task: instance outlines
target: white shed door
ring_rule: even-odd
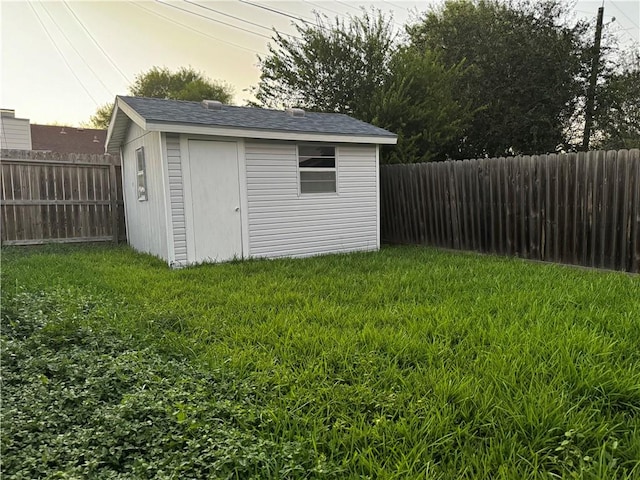
[[[225,261],[242,256],[242,246],[237,143],[233,142],[188,140],[190,170],[191,200],[193,215],[195,261]]]

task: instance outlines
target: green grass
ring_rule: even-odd
[[[68,299],[89,298],[95,306],[88,315],[78,314],[78,322],[126,340],[129,349],[151,348],[156,356],[184,367],[186,363],[226,385],[238,385],[238,395],[225,390],[225,401],[248,407],[233,428],[257,441],[273,459],[272,469],[252,470],[257,478],[551,478],[640,478],[640,278],[620,273],[589,271],[525,261],[413,247],[384,248],[381,252],[331,256],[297,260],[252,261],[169,270],[158,260],[123,247],[59,247],[5,248],[2,252],[3,305],[16,305],[21,295],[51,295]],[[9,308],[15,320],[24,308]]]

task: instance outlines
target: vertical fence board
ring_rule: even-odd
[[[591,229],[590,236],[591,242],[589,266],[596,267],[596,259],[598,234],[598,227],[600,227],[600,220],[599,209],[601,198],[601,178],[602,176],[600,172],[602,164],[600,152],[591,152],[593,155],[593,164],[594,162],[592,189],[591,206],[591,210],[592,214],[591,219]]]
[[[576,162],[574,182],[573,201],[573,214],[572,241],[571,245],[572,253],[572,263],[577,264],[579,263],[579,258],[581,231],[581,225],[583,221],[582,201],[584,197],[583,179],[584,165],[584,152],[579,152],[576,158]]]
[[[631,225],[632,225],[630,245],[632,249],[631,254],[631,260],[630,271],[636,273],[640,272],[640,149],[629,150],[629,156],[632,160],[632,169],[633,175],[630,183],[633,187],[633,193],[629,196],[633,198],[632,203]]]
[[[608,151],[605,157],[606,161],[605,165],[606,177],[606,192],[603,202],[603,225],[601,253],[601,266],[607,268],[615,268],[612,260],[614,256],[615,231],[616,225],[614,221],[617,206],[615,198],[616,188],[616,151]]]
[[[572,217],[572,211],[570,202],[572,198],[573,184],[576,156],[575,152],[563,155],[562,183],[563,187],[562,204],[562,225],[560,230],[562,237],[561,248],[562,254],[562,262],[567,263],[571,263],[570,241],[571,237]]]
[[[620,196],[621,189],[620,185],[623,180],[624,173],[621,170],[621,164],[617,152],[614,152],[613,161],[613,188],[611,208],[611,212],[612,216],[611,221],[612,228],[611,235],[611,243],[608,257],[609,259],[609,268],[616,269],[622,263],[618,256],[618,241],[620,234],[620,223],[619,219],[621,207]]]
[[[631,244],[629,235],[631,231],[630,224],[630,218],[632,195],[630,195],[630,190],[632,170],[632,159],[627,156],[627,152],[623,150],[618,153],[618,159],[622,164],[624,168],[624,185],[621,197],[622,207],[622,212],[620,234],[620,264],[622,269],[631,270],[631,262],[626,252],[633,250],[628,250],[627,246]]]
[[[480,250],[484,251],[488,251],[489,235],[487,200],[488,187],[485,173],[486,167],[484,158],[477,161],[477,172],[478,178],[477,185],[479,198],[478,207],[477,205],[478,210],[479,226],[481,234],[480,239]]]
[[[502,199],[504,215],[504,227],[503,231],[504,239],[504,253],[508,255],[513,255],[513,246],[511,234],[511,213],[510,190],[510,172],[509,167],[510,163],[507,162],[503,156],[499,160],[499,164],[498,168],[502,171],[502,183],[503,197]]]
[[[455,166],[454,162],[446,162],[447,168],[448,183],[451,214],[451,222],[452,242],[453,248],[459,249],[461,248],[460,239],[459,214],[459,208],[457,192],[457,185],[455,175]]]
[[[529,220],[528,225],[528,236],[529,254],[528,258],[539,259],[539,240],[537,237],[537,223],[539,215],[539,209],[537,209],[537,191],[535,187],[536,163],[536,156],[528,157],[528,165],[525,167],[528,173],[527,177],[527,189],[528,211],[527,215]]]
[[[551,162],[552,196],[552,200],[551,208],[553,213],[552,216],[552,225],[551,225],[553,252],[552,256],[554,262],[561,262],[560,251],[560,200],[561,196],[560,177],[560,168],[561,158],[556,154],[550,154],[549,157]]]
[[[485,167],[484,171],[485,185],[485,197],[487,201],[486,207],[485,207],[488,213],[488,219],[487,238],[488,236],[487,247],[489,252],[496,253],[495,231],[496,222],[495,197],[493,171],[492,160],[484,160]]]

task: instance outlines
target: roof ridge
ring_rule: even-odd
[[[285,113],[287,108],[300,108],[305,111],[305,113],[317,115],[341,115],[360,122],[369,123],[356,118],[346,113],[340,112],[320,112],[299,107],[284,107],[284,109],[267,108],[263,107],[246,105],[237,105],[222,103],[222,107],[228,107],[240,109],[255,109],[274,112]],[[118,97],[125,99],[139,99],[169,102],[176,102],[194,104],[201,104],[202,101],[198,101],[177,99],[171,99],[152,97],[125,95],[118,95]],[[209,100],[216,100],[214,99],[206,99]]]

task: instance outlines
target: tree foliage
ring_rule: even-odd
[[[640,50],[630,54],[621,64],[617,70],[606,73],[602,84],[597,91],[594,129],[597,136],[596,143],[597,148],[610,149],[621,149],[640,148]]]
[[[104,129],[108,128],[112,112],[114,107],[114,103],[110,102],[102,105],[97,109],[95,114],[90,117],[87,126],[91,128],[95,128]]]
[[[395,50],[395,39],[389,20],[380,13],[363,11],[362,17],[353,17],[349,23],[336,18],[333,24],[325,17],[316,14],[316,25],[306,23],[296,24],[298,37],[289,37],[276,33],[273,44],[269,45],[269,55],[260,59],[261,75],[255,94],[258,104],[267,107],[295,106],[317,111],[346,113],[368,121],[372,116],[372,94],[382,86],[389,72],[389,64]]]
[[[233,96],[232,90],[228,85],[210,80],[206,75],[191,68],[183,67],[174,72],[165,67],[153,67],[148,71],[137,75],[133,84],[129,89],[131,95],[136,96],[179,100],[198,101],[205,99],[219,100],[223,103],[229,103]]]
[[[174,72],[165,67],[154,67],[149,70],[137,75],[134,82],[129,88],[129,95],[157,98],[182,100],[199,101],[206,99],[218,100],[224,103],[231,103],[233,96],[233,90],[229,85],[209,79],[205,74],[192,68],[183,67]],[[90,117],[89,124],[95,128],[107,128],[113,109],[113,103],[109,103],[99,107],[94,115]]]
[[[459,64],[449,67],[444,66],[437,55],[402,46],[393,33],[390,20],[377,11],[364,12],[347,22],[336,19],[334,23],[329,23],[325,17],[317,16],[316,24],[297,24],[298,37],[287,38],[277,34],[267,56],[261,59],[261,78],[255,93],[258,104],[266,107],[297,106],[315,111],[346,113],[360,119],[391,130],[399,135],[398,146],[383,153],[383,162],[412,162],[446,158],[448,150],[463,130],[470,117],[466,102],[455,99],[455,78],[464,72]]]
[[[442,160],[455,146],[460,135],[473,117],[473,112],[468,101],[464,103],[456,99],[455,84],[458,78],[465,73],[462,63],[449,67],[444,66],[432,52],[420,52],[413,48],[401,48],[394,55],[390,63],[390,71],[388,77],[373,99],[373,108],[375,115],[371,121],[376,124],[398,134],[398,146],[385,149],[384,159],[389,163],[409,163]]]
[[[583,93],[586,63],[584,35],[587,27],[581,23],[567,25],[562,21],[566,7],[558,0],[527,1],[451,0],[425,14],[421,20],[408,28],[411,44],[419,49],[439,52],[446,65],[453,66],[463,62],[469,67],[465,75],[459,77],[457,83],[460,97],[471,103],[477,112],[472,123],[459,143],[456,157],[498,156],[507,153],[538,153],[555,150],[557,145],[572,140],[566,136],[567,129],[574,120]]]

